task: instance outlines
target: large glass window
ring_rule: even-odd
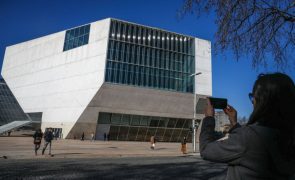
[[[194,71],[195,67],[194,58],[195,60],[194,49],[194,38],[164,31],[114,20],[112,20],[109,38],[109,47],[108,51],[105,81],[113,83],[133,85],[166,90],[192,93],[194,90],[194,76],[190,76]]]
[[[100,113],[99,116],[99,123],[102,124],[110,124],[111,122],[111,114],[109,113]]]
[[[159,141],[172,142],[179,142],[185,136],[190,142],[191,138],[189,128],[189,124],[191,124],[191,120],[187,119],[180,119],[163,117],[147,116],[124,114],[101,112],[99,114],[98,124],[110,124],[110,128],[109,132],[111,140],[144,141],[149,141],[151,136],[155,136]]]
[[[65,39],[64,44],[63,51],[65,51],[76,48],[77,47],[84,46],[82,45],[88,44],[89,39],[90,25],[89,23],[88,25],[87,25],[72,29],[66,31]]]
[[[0,126],[14,121],[21,121],[30,120],[28,117],[29,115],[32,120],[41,122],[42,117],[42,113],[32,113],[27,116],[22,109],[18,103],[16,99],[9,88],[4,80],[5,79],[0,79]]]

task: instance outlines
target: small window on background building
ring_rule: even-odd
[[[66,31],[64,44],[63,51],[65,51],[76,48],[77,47],[84,46],[82,45],[88,44],[89,39],[90,25],[89,23],[88,25],[82,26],[74,29],[68,30]]]

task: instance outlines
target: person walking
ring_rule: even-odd
[[[104,141],[108,140],[107,139],[107,135],[108,134],[104,133]]]
[[[187,144],[186,146],[187,141],[186,137],[184,137],[181,143],[181,151],[183,154],[187,154]]]
[[[83,131],[81,138],[81,141],[85,141],[84,140],[85,135]]]
[[[94,132],[92,132],[91,135],[91,141],[94,142]]]
[[[151,146],[150,148],[153,150],[155,149],[156,140],[155,136],[151,136],[150,140]]]
[[[294,117],[295,97],[295,87],[294,83],[290,77],[281,73],[270,74],[260,75],[255,82],[251,93],[249,93],[249,97],[253,105],[254,110],[250,116],[249,120],[245,126],[240,126],[237,122],[237,112],[232,106],[228,105],[224,112],[228,115],[231,126],[228,137],[218,141],[214,139],[214,131],[215,125],[214,110],[209,100],[207,100],[207,105],[205,109],[205,117],[202,123],[200,138],[200,154],[203,159],[215,162],[228,164],[228,169],[224,179],[231,180],[238,180],[243,179],[252,180],[269,179],[280,180],[295,179],[295,121]]]
[[[48,145],[49,145],[49,155],[51,155],[51,143],[53,139],[53,137],[52,128],[50,128],[45,132],[44,136],[44,140],[45,140],[44,146],[42,151],[42,155],[44,155],[44,153]]]
[[[34,140],[33,142],[35,147],[34,150],[35,148],[35,154],[37,157],[37,151],[39,150],[41,143],[43,135],[42,131],[41,129],[37,129],[33,136]]]

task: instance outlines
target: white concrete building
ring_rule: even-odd
[[[143,141],[148,140],[150,135],[156,135],[161,141],[178,141],[184,136],[188,136],[194,109],[194,93],[198,98],[212,94],[211,49],[211,43],[206,40],[167,31],[160,29],[108,18],[88,24],[7,47],[5,53],[3,67],[1,73],[6,82],[25,113],[42,113],[42,130],[49,127],[61,129],[64,138],[79,138],[83,131],[88,139],[91,133],[95,134],[97,139],[101,139],[108,134],[112,140],[134,140]],[[195,77],[190,75],[199,72],[203,73]],[[197,118],[202,118],[202,114],[197,114]]]

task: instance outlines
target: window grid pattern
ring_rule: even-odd
[[[91,24],[87,25],[76,28],[69,30],[66,31],[65,39],[64,44],[63,51],[65,51],[76,48],[77,47],[84,46],[82,45],[88,44],[89,39],[90,25]]]
[[[109,37],[106,71],[106,82],[154,88],[174,91],[187,92],[192,93],[194,90],[194,76],[189,76],[195,72],[194,38],[156,29],[146,27],[113,20],[112,19]]]
[[[15,98],[12,93],[3,79],[0,79],[0,125],[3,125],[11,122],[14,121],[28,120],[27,116],[26,115],[23,111]]]
[[[168,118],[162,117],[146,116],[123,114],[100,112],[99,115],[98,124],[111,124],[109,133],[110,137],[110,140],[137,141],[149,141],[151,136],[155,136],[159,141],[168,142],[179,142],[185,137],[187,138],[188,142],[191,141],[191,135],[190,131],[191,123],[191,119]]]

